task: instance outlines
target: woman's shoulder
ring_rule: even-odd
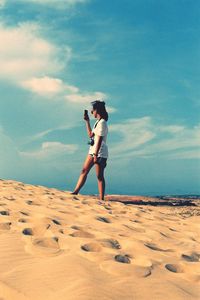
[[[98,124],[99,124],[99,127],[107,128],[108,126],[107,125],[107,121],[105,119],[101,119]]]
[[[99,123],[102,123],[107,124],[107,121],[106,120],[102,118],[102,120],[101,118]]]

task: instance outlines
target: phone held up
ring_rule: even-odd
[[[84,110],[84,120],[88,120],[89,118],[88,114],[88,110]]]

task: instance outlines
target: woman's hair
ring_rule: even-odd
[[[108,121],[108,114],[105,107],[105,103],[104,101],[96,100],[92,102],[91,102],[93,109],[93,110],[97,110],[97,112],[101,117],[102,118],[106,120],[104,121]]]

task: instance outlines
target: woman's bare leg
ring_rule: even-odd
[[[87,176],[90,170],[93,166],[94,165],[93,158],[91,155],[89,155],[87,156],[82,169],[81,172],[81,173],[78,180],[75,188],[73,192],[71,193],[74,194],[78,194],[80,190],[83,186],[84,185],[87,178]]]
[[[104,200],[105,188],[104,170],[105,168],[99,165],[100,164],[95,164],[96,169],[96,173],[98,182],[99,196],[100,200]]]

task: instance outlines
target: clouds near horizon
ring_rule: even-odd
[[[119,158],[121,156],[125,157],[130,159],[136,157],[152,158],[153,157],[164,156],[169,159],[185,159],[188,152],[190,159],[199,159],[200,139],[200,124],[193,127],[194,128],[189,128],[182,126],[172,125],[162,125],[158,123],[150,117],[144,117],[139,119],[131,119],[119,124],[114,124],[110,126],[111,132],[121,134],[121,140],[119,143],[115,143],[111,149],[113,157]]]
[[[55,0],[17,0],[19,4],[20,2],[23,3],[28,4],[26,3],[32,4],[44,6],[48,6],[53,8],[56,9],[62,9],[67,6],[67,7],[71,7],[78,4],[82,4],[91,0],[63,0],[59,1]],[[0,6],[5,6],[8,2],[10,3],[14,3],[15,0],[0,0]]]

